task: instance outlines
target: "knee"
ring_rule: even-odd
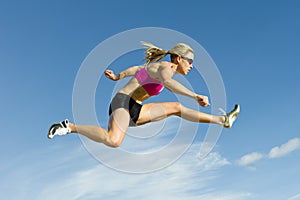
[[[111,147],[116,148],[120,147],[121,143],[122,143],[122,139],[120,138],[115,137],[111,137],[110,139],[109,137],[108,145]]]
[[[179,116],[181,113],[182,107],[181,103],[177,102],[172,102],[172,106],[171,104],[172,110],[172,114],[175,115]]]

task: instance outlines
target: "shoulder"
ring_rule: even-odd
[[[174,75],[174,69],[173,71],[172,63],[168,62],[160,62],[157,71],[161,80],[162,79],[164,80],[172,78]]]
[[[162,71],[166,71],[171,70],[170,63],[168,62],[155,62],[157,63],[152,63],[146,67],[147,71],[150,75],[155,76],[154,74],[158,74],[162,72]]]
[[[162,61],[164,62],[159,62],[158,65],[158,71],[162,71],[172,73],[173,71],[172,63],[170,62]]]
[[[150,65],[148,65],[147,69],[149,69],[151,71],[158,71],[167,69],[171,69],[171,63],[169,62],[164,61],[162,62],[157,62]]]

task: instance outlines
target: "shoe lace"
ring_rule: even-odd
[[[226,115],[226,113],[224,109],[222,108],[218,108],[218,109],[221,114],[222,115]]]

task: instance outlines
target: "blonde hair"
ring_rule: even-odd
[[[194,53],[193,49],[189,46],[187,44],[181,43],[176,44],[171,50],[164,50],[148,42],[141,41],[142,45],[146,46],[145,47],[145,59],[147,60],[146,64],[150,64],[149,63],[158,61],[165,57],[166,55],[170,54],[171,56],[171,61],[173,61],[173,57],[174,58],[178,56],[185,56],[188,52]]]

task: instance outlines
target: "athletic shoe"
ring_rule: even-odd
[[[231,128],[234,122],[238,116],[240,111],[240,106],[237,104],[236,104],[233,110],[225,115],[225,121],[223,125],[226,128]]]
[[[59,136],[65,135],[71,132],[71,129],[69,127],[69,123],[68,119],[65,120],[59,123],[53,124],[49,129],[48,134],[48,138],[51,139],[56,135],[61,135]]]

